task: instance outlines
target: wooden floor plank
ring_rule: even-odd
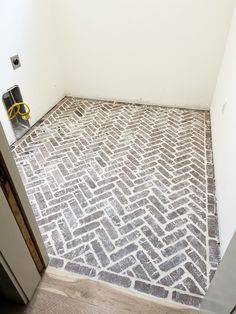
[[[42,314],[44,313],[51,314],[129,314],[199,314],[197,310],[184,307],[171,302],[169,303],[154,298],[137,293],[132,293],[101,282],[75,276],[70,273],[56,270],[49,268],[44,275],[41,283],[37,290],[33,299],[28,306],[18,306],[14,305],[0,304],[0,313],[9,314]]]

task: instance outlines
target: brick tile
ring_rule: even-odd
[[[134,288],[139,291],[145,293],[150,294],[154,296],[162,298],[166,298],[168,295],[168,290],[167,290],[162,287],[153,285],[143,282],[137,280],[136,279]]]
[[[98,278],[104,281],[111,283],[127,288],[131,286],[131,281],[128,277],[122,276],[105,271],[102,271],[98,273]]]

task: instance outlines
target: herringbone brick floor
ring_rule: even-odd
[[[214,190],[214,177],[210,129],[209,112],[179,109],[72,98],[66,97],[21,139],[12,148],[13,153],[50,257],[50,265],[57,267],[163,298],[168,298],[178,302],[197,307],[217,267],[219,260],[219,249]]]

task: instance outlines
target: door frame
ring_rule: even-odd
[[[200,310],[200,314],[232,314],[236,313],[236,268],[236,232],[235,232],[222,259],[213,279],[201,304]]]
[[[4,273],[4,278],[10,282],[12,287],[12,291],[6,291],[5,296],[9,297],[17,302],[28,303],[31,298],[41,279],[43,270],[47,267],[49,260],[47,252],[39,229],[31,207],[18,170],[10,149],[8,142],[0,122],[0,210],[1,214],[0,229],[0,263],[1,269]]]
[[[0,152],[2,156],[8,172],[12,187],[14,190],[14,195],[17,200],[19,205],[20,205],[21,213],[27,226],[28,230],[30,234],[44,266],[45,267],[47,266],[49,261],[47,252],[45,246],[43,242],[42,237],[35,218],[31,207],[23,184],[20,175],[13,157],[6,137],[1,123],[0,124]]]
[[[41,279],[41,276],[38,271],[18,225],[2,189],[0,187],[0,217],[1,215],[0,224],[0,255],[1,277],[0,288],[1,286],[1,294],[14,301],[21,302],[26,304],[31,299],[34,292]],[[10,281],[11,286],[8,285]]]

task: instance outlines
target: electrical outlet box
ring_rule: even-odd
[[[11,59],[12,66],[14,70],[20,67],[21,67],[20,58],[19,60],[19,55],[14,55],[16,56],[13,56],[9,59]]]
[[[3,95],[2,98],[3,102],[5,105],[7,112],[12,105],[16,103],[23,102],[22,94],[18,85],[15,85],[7,90]],[[19,139],[27,132],[30,127],[30,125],[29,120],[25,120],[21,115],[17,114],[14,118],[10,119],[11,124],[14,132],[17,139]],[[20,112],[25,113],[26,111],[24,104],[20,105]]]

